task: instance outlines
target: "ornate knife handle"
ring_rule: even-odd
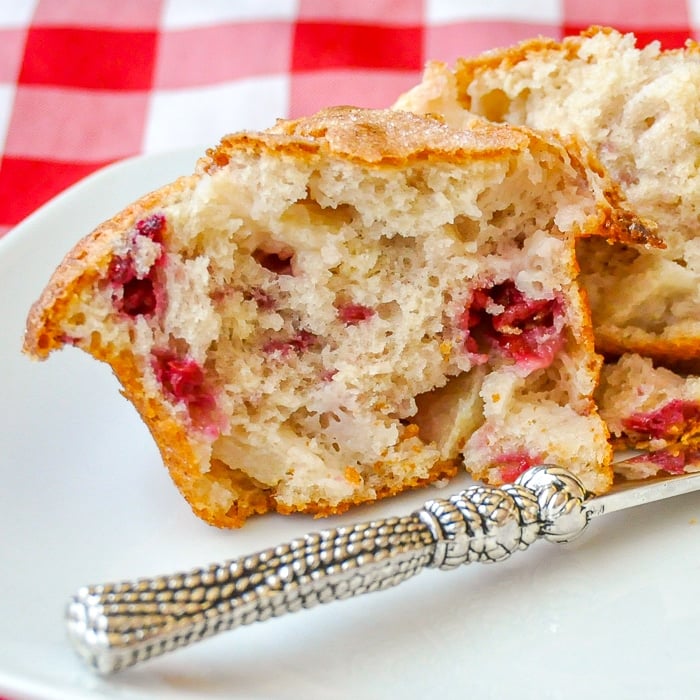
[[[226,630],[317,605],[395,586],[429,566],[447,570],[472,562],[497,562],[526,547],[540,537],[557,542],[570,541],[585,528],[589,519],[583,504],[588,494],[575,476],[557,466],[541,465],[528,470],[513,484],[498,488],[474,486],[445,499],[430,500],[414,514],[313,533],[251,555],[183,573],[133,581],[84,587],[68,603],[66,614],[69,637],[77,651],[90,666],[100,673],[111,673]]]

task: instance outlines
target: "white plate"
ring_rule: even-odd
[[[20,354],[24,317],[57,263],[78,238],[140,194],[191,170],[199,150],[133,159],[96,174],[53,201],[0,241],[0,298],[3,306],[0,345],[2,375],[0,438],[0,695],[27,698],[236,698],[458,698],[683,698],[696,696],[700,675],[700,493],[597,520],[579,540],[566,546],[541,543],[497,566],[472,565],[450,573],[429,570],[395,589],[239,629],[107,679],[100,679],[84,668],[65,641],[62,617],[65,600],[82,584],[170,572],[248,553],[326,525],[410,511],[436,492],[414,493],[322,523],[302,517],[253,519],[242,531],[220,532],[196,520],[172,486],[148,434],[106,368],[77,351],[65,350],[44,363],[33,363]]]

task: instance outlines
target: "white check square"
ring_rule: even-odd
[[[151,152],[204,144],[215,145],[224,134],[246,129],[262,129],[271,126],[277,118],[286,116],[289,108],[289,79],[287,75],[275,75],[237,81],[220,85],[168,91],[156,91],[151,95],[144,135],[144,151]]]
[[[298,0],[206,0],[206,2],[196,2],[192,0],[166,0],[163,11],[162,24],[163,29],[178,29],[220,24],[228,22],[274,20],[295,20],[298,13]]]
[[[499,20],[510,21],[524,21],[533,23],[560,24],[563,16],[562,0],[529,0],[525,3],[521,0],[489,0],[489,2],[455,2],[455,0],[427,0],[426,7],[426,16],[429,24],[441,24],[477,20],[495,21]]]

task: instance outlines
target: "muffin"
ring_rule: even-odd
[[[594,350],[588,307],[579,285],[574,243],[581,236],[626,240],[640,236],[644,226],[622,206],[619,193],[574,145],[508,125],[480,125],[470,130],[455,130],[435,119],[392,110],[376,111],[346,107],[330,109],[298,121],[282,121],[267,131],[229,134],[197,163],[195,172],[141,198],[81,240],[58,268],[28,317],[24,351],[39,359],[68,344],[108,364],[152,434],[173,480],[197,516],[218,527],[240,527],[249,516],[270,511],[327,515],[429,483],[442,483],[464,465],[476,476],[497,483],[511,480],[534,462],[566,464],[591,491],[605,491],[612,478],[607,430],[592,399],[602,361]]]
[[[643,455],[631,462],[627,461],[615,467],[616,471],[627,478],[647,478],[661,470],[671,473],[682,473],[700,462],[700,377],[692,375],[681,375],[666,368],[653,365],[651,359],[633,354],[625,354],[616,363],[606,363],[601,373],[601,381],[596,393],[600,413],[608,426],[613,444],[619,448],[647,449],[651,454]]]
[[[618,356],[626,352],[643,354],[660,362],[696,370],[700,365],[700,243],[697,202],[700,198],[700,52],[693,42],[683,50],[662,51],[657,42],[637,49],[635,37],[607,28],[592,28],[579,36],[567,37],[561,42],[541,38],[526,41],[510,48],[487,52],[475,58],[459,60],[453,70],[438,62],[428,65],[422,83],[400,98],[395,107],[421,113],[440,113],[448,123],[460,128],[476,116],[496,122],[506,122],[580,138],[592,148],[637,214],[656,223],[665,248],[616,243],[611,246],[599,237],[579,241],[578,257],[582,270],[581,280],[589,295],[598,350]]]

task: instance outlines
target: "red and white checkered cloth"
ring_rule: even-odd
[[[431,58],[449,61],[540,34],[558,38],[597,23],[636,32],[642,45],[656,38],[667,48],[680,46],[700,30],[700,0],[358,0],[0,0],[0,236],[60,191],[101,166],[127,156],[200,144],[214,144],[224,132],[269,126],[276,117],[301,116],[333,103],[383,108],[420,79],[424,62]]]

